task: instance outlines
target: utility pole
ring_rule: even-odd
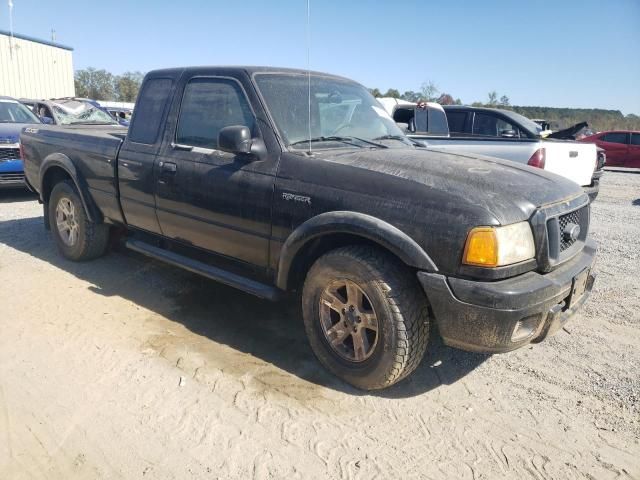
[[[13,60],[13,15],[12,17],[13,11],[13,2],[12,0],[8,0],[9,15],[10,35],[10,55]]]

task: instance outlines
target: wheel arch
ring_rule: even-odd
[[[416,269],[434,272],[438,270],[435,264],[422,247],[406,234],[396,227],[375,217],[357,212],[343,211],[322,213],[308,220],[296,228],[289,236],[282,247],[278,265],[276,284],[281,290],[288,290],[301,281],[313,262],[329,250],[351,244],[367,244],[384,249],[405,264]]]
[[[48,204],[51,193],[56,184],[64,180],[71,180],[74,184],[77,190],[89,220],[98,223],[102,222],[102,216],[100,212],[88,191],[88,187],[71,160],[66,155],[59,153],[54,153],[45,158],[40,169],[40,197],[46,208]]]

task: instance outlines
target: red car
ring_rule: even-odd
[[[580,139],[581,142],[594,143],[599,147],[606,151],[606,166],[612,166],[634,168],[640,168],[640,131],[606,131]]]

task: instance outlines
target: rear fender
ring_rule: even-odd
[[[48,195],[46,187],[47,177],[54,168],[62,169],[73,181],[81,199],[84,208],[90,221],[98,223],[102,223],[103,219],[102,215],[90,194],[85,179],[80,175],[72,161],[66,155],[59,153],[53,153],[45,158],[41,165],[39,177],[40,181],[39,191],[40,193],[40,199],[43,203],[48,204],[48,198],[45,198],[45,194]]]

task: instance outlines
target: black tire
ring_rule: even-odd
[[[83,206],[82,202],[74,184],[68,179],[55,185],[50,196],[48,204],[48,215],[52,233],[58,249],[64,257],[76,261],[84,261],[97,258],[105,253],[109,238],[109,227],[104,224],[98,224],[89,220]],[[60,202],[69,202],[73,209],[73,221],[76,226],[76,234],[75,241],[68,240],[65,230],[59,227],[57,220],[57,210]]]
[[[302,304],[305,327],[312,350],[322,364],[337,376],[355,387],[366,390],[384,389],[401,380],[414,371],[421,361],[427,347],[429,332],[429,316],[426,296],[419,286],[414,274],[402,264],[382,250],[366,246],[348,246],[331,251],[318,259],[309,270],[303,289]],[[332,346],[321,317],[321,310],[329,304],[321,305],[324,292],[343,282],[354,282],[364,295],[377,320],[376,338],[368,340],[370,357],[354,362],[344,357],[349,353],[340,352]],[[341,315],[332,328],[341,323],[348,326],[346,315]],[[349,343],[346,339],[341,348],[348,351]],[[355,353],[355,341],[352,337],[351,344]],[[333,308],[330,316],[336,318]],[[341,339],[346,329],[338,335]]]

